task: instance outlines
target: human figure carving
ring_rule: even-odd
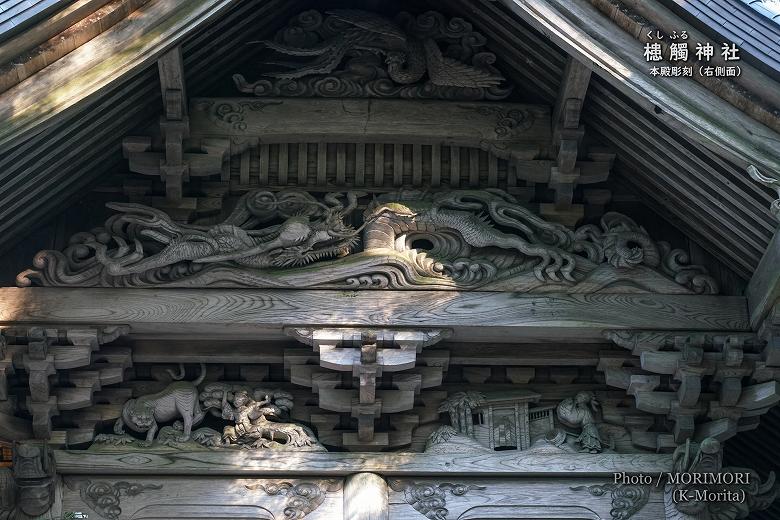
[[[224,427],[223,438],[223,445],[237,445],[248,448],[266,448],[275,447],[275,443],[298,447],[309,446],[313,445],[312,437],[301,425],[273,420],[283,415],[282,408],[276,404],[277,400],[282,404],[288,401],[292,404],[289,394],[278,392],[254,391],[256,399],[243,389],[234,391],[232,402],[233,406],[232,412],[226,412],[223,407],[223,416],[231,415],[236,424]],[[222,401],[227,402],[227,391]]]
[[[567,398],[560,403],[557,408],[557,415],[563,425],[574,428],[581,428],[581,432],[574,442],[581,446],[581,452],[600,453],[603,449],[597,425],[597,416],[599,409],[599,403],[594,393],[590,391],[581,391],[573,398]]]

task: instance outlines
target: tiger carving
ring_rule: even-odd
[[[205,364],[200,363],[200,374],[195,381],[183,381],[184,373],[184,367],[180,363],[179,374],[168,371],[174,381],[163,390],[157,393],[128,400],[123,407],[121,416],[114,425],[114,433],[118,435],[125,435],[125,427],[140,433],[146,432],[146,445],[150,445],[158,431],[160,423],[181,419],[183,426],[182,433],[176,440],[183,443],[190,439],[193,426],[198,424],[204,419],[205,415],[201,408],[197,386],[204,381],[206,373]]]

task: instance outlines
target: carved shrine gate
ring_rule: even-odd
[[[770,506],[778,491],[772,478],[746,469],[724,467],[722,445],[739,432],[752,429],[779,399],[780,355],[777,309],[750,315],[745,297],[723,294],[716,276],[641,220],[610,209],[607,184],[616,155],[586,136],[580,117],[591,70],[569,56],[556,104],[527,104],[486,38],[464,19],[433,12],[387,16],[357,9],[301,12],[265,43],[263,75],[235,74],[233,97],[187,97],[181,49],[169,50],[158,63],[164,105],[161,118],[143,135],[125,137],[122,148],[129,170],[104,222],[90,221],[59,250],[42,250],[17,278],[18,288],[0,288],[0,437],[15,441],[13,468],[1,468],[0,518],[209,519],[647,519],[739,518]],[[731,486],[744,500],[675,500],[679,491],[723,487],[665,483],[665,472],[748,473],[752,484]]]

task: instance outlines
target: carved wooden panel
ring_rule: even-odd
[[[75,513],[87,514],[89,519],[108,520],[124,520],[203,519],[220,520],[251,519],[276,520],[281,519],[332,520],[342,518],[342,481],[315,478],[299,479],[286,479],[180,478],[160,477],[130,478],[121,476],[91,477],[66,476],[63,480],[63,498],[62,507],[64,518],[88,518]]]
[[[602,493],[588,492],[589,487],[600,486],[609,487],[606,480],[566,478],[549,479],[498,480],[494,479],[438,479],[424,478],[396,479],[388,478],[389,489],[390,520],[455,519],[463,520],[504,519],[543,519],[600,520],[604,519],[641,520],[656,520],[664,518],[663,492],[652,487],[628,486],[616,486],[616,494],[606,490]]]

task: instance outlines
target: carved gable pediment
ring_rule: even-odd
[[[331,9],[324,12],[311,10],[300,13],[270,40],[256,42],[274,51],[263,65],[260,79],[251,82],[238,73],[233,78],[239,91],[259,96],[322,97],[351,97],[466,100],[497,100],[506,98],[512,89],[502,74],[493,65],[497,57],[485,49],[486,38],[462,18],[450,18],[432,10],[416,16],[406,12],[391,17],[358,9]]]
[[[384,194],[369,201],[364,192],[329,193],[321,197],[297,190],[271,191],[254,190],[241,197],[230,215],[211,225],[178,223],[161,210],[139,204],[109,203],[109,207],[117,212],[100,228],[73,236],[65,251],[41,251],[34,260],[35,269],[19,274],[19,284],[57,286],[332,288],[347,289],[423,289],[531,292],[652,292],[681,294],[717,292],[717,285],[703,267],[685,265],[687,254],[656,241],[630,218],[614,212],[603,215],[600,225],[586,225],[575,230],[543,220],[504,191],[496,190],[408,191]]]

